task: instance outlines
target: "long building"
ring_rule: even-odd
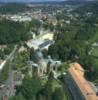
[[[68,73],[69,73],[70,78],[73,82],[73,85],[77,90],[74,91],[78,91],[80,95],[80,98],[83,98],[80,100],[98,100],[98,97],[96,93],[91,86],[88,81],[84,78],[84,74],[85,70],[81,67],[82,66],[77,63],[73,63],[69,65]]]

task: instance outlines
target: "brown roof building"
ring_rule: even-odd
[[[86,100],[98,100],[98,96],[97,96],[95,91],[93,90],[91,86],[88,82],[84,77],[84,72],[85,72],[83,68],[81,67],[82,66],[77,63],[73,63],[69,65],[70,67],[68,70],[69,73],[74,82],[80,91],[82,95],[85,99]]]

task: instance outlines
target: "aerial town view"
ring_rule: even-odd
[[[96,0],[0,0],[0,100],[98,100],[98,1]]]

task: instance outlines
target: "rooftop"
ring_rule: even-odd
[[[38,48],[42,49],[47,48],[52,44],[54,43],[53,38],[53,33],[46,33],[41,35],[40,35],[35,39],[29,40],[27,43],[28,47],[31,48],[33,47],[36,51]]]
[[[95,91],[93,90],[91,86],[88,82],[84,77],[84,69],[81,67],[82,66],[77,63],[74,63],[69,65],[70,67],[68,70],[71,75],[73,79],[76,83],[76,84],[79,88],[81,92],[85,98],[85,100],[98,100],[98,96],[97,96]]]

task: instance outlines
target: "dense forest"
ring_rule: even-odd
[[[1,20],[0,23],[0,44],[5,44],[16,43],[21,41],[25,41],[31,38],[31,35],[30,35],[28,26],[24,23],[15,22],[7,20]]]
[[[98,22],[98,17],[97,19],[98,13],[97,15],[98,8],[97,4],[93,3],[95,4],[92,3],[92,6],[90,3],[88,6],[86,5],[81,6],[70,12],[74,15],[76,14],[80,15],[75,20],[71,20],[71,22],[68,26],[66,23],[60,24],[59,20],[65,17],[65,21],[66,20],[66,16],[64,14],[60,15],[64,17],[60,17],[59,15],[58,25],[56,26],[56,30],[54,38],[56,42],[52,45],[49,47],[48,54],[49,54],[53,57],[51,58],[59,59],[65,62],[71,61],[72,62],[78,62],[87,70],[85,74],[87,78],[91,79],[89,80],[94,80],[98,78],[98,64],[96,59],[90,54],[88,53],[91,51],[92,45],[93,43],[98,42],[98,25],[97,27],[96,22]],[[91,15],[87,15],[89,12],[94,14]]]

